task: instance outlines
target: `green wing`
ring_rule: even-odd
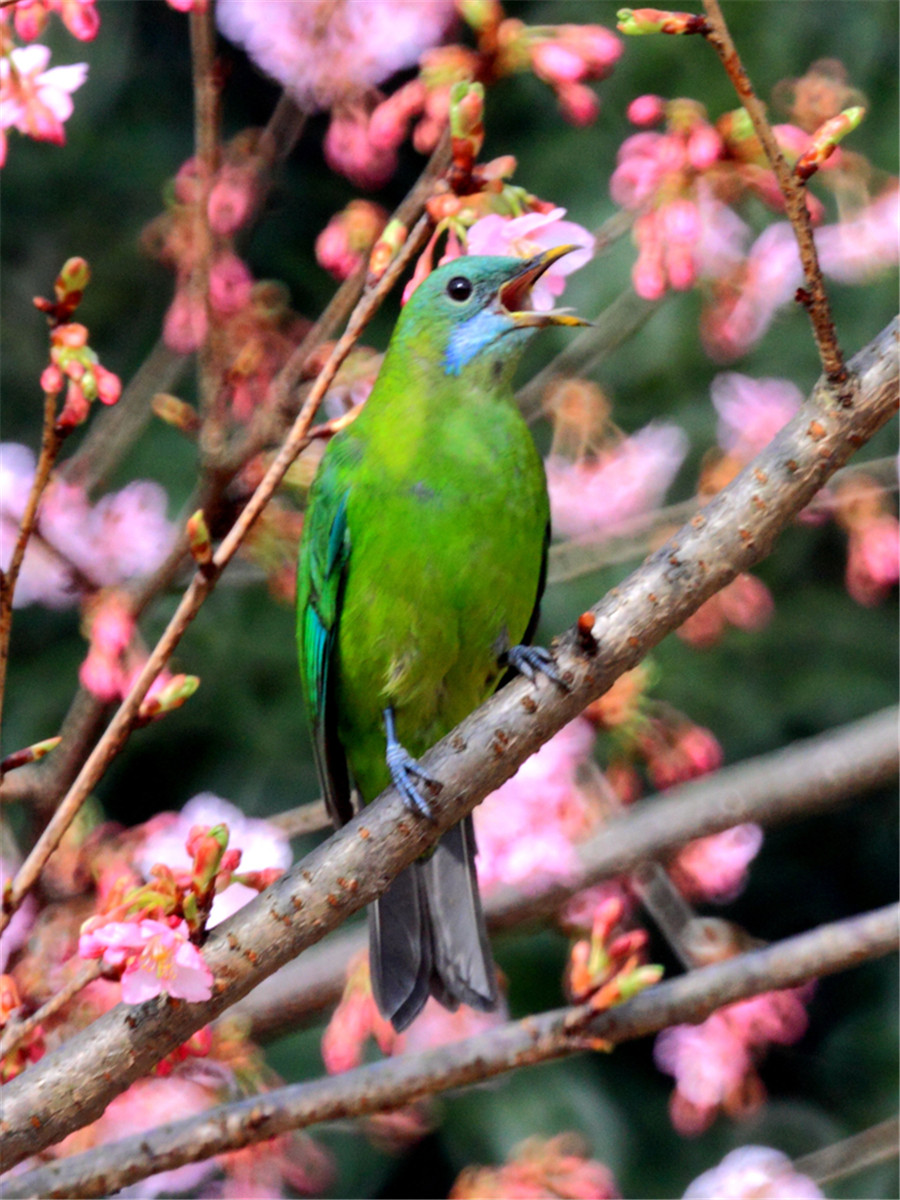
[[[338,737],[335,686],[335,653],[350,546],[347,518],[348,487],[341,485],[337,461],[332,457],[333,468],[324,462],[312,490],[301,542],[298,569],[297,634],[301,679],[311,726],[316,765],[327,808],[334,823],[341,826],[353,816],[350,781],[345,752]]]

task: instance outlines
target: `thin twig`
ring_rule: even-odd
[[[56,430],[56,393],[46,392],[44,400],[44,415],[41,450],[8,568],[0,573],[0,730],[2,730],[2,718],[12,621],[14,592],[29,540],[34,529],[40,501],[62,441],[60,434]]]
[[[718,0],[703,0],[706,18],[705,38],[717,53],[747,113],[772,167],[785,200],[785,208],[797,240],[806,283],[805,289],[798,295],[808,310],[819,355],[827,378],[834,383],[842,383],[845,377],[843,357],[837,341],[832,315],[819,264],[805,191],[792,172],[781,151],[766,115],[764,106],[756,95],[730,34]]]
[[[898,947],[898,907],[892,906],[816,929],[654,986],[627,1002],[585,1021],[580,1010],[560,1009],[506,1024],[486,1033],[418,1054],[399,1056],[336,1076],[281,1088],[174,1122],[9,1179],[6,1185],[6,1197],[104,1196],[146,1176],[316,1124],[392,1109],[430,1095],[489,1079],[519,1068],[564,1057],[600,1044],[615,1044],[645,1036],[675,1024],[700,1021],[721,1006],[765,991],[788,988],[889,954]]]
[[[569,687],[564,691],[547,680],[513,680],[422,757],[421,767],[445,786],[432,800],[434,822],[413,819],[400,794],[392,787],[255,899],[215,929],[203,952],[217,982],[211,1000],[186,1005],[163,996],[131,1008],[117,1006],[6,1086],[4,1114],[10,1155],[34,1153],[99,1115],[114,1096],[269,975],[385,891],[391,880],[516,771],[524,760],[635,664],[711,595],[770,552],[778,534],[819,488],[895,412],[898,397],[897,320],[852,361],[854,402],[849,408],[834,403],[834,391],[823,379],[795,417],[760,455],[707,505],[702,519],[685,527],[592,609],[595,649],[586,648],[584,621],[566,633],[555,645],[556,668]],[[69,795],[87,794],[104,763],[96,759],[112,753],[134,714],[124,705]],[[190,591],[159,649],[163,656],[195,612]],[[63,1099],[74,1076],[80,1080],[77,1112]],[[286,446],[273,468],[280,473],[291,451]],[[234,552],[236,528],[219,550]],[[148,668],[139,682],[146,688],[151,672]]]
[[[101,961],[93,961],[84,964],[78,972],[27,1019],[13,1022],[7,1025],[0,1040],[0,1059],[7,1056],[35,1029],[67,1004],[80,990],[99,977],[106,968]]]
[[[794,1165],[797,1172],[821,1184],[855,1173],[867,1167],[897,1158],[900,1139],[900,1119],[895,1116],[850,1137],[796,1159]]]

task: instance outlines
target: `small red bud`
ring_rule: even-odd
[[[191,553],[194,559],[201,568],[209,565],[212,561],[212,549],[210,533],[203,510],[199,509],[187,520],[187,532]]]
[[[76,305],[90,280],[90,269],[86,260],[80,257],[72,257],[66,261],[55,282],[54,289],[58,301],[71,303],[77,293]]]

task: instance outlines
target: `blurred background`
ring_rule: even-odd
[[[524,1137],[575,1129],[615,1174],[625,1196],[672,1197],[734,1145],[757,1142],[800,1155],[890,1116],[897,1108],[897,971],[885,960],[821,981],[810,1005],[810,1031],[798,1044],[771,1052],[761,1070],[770,1099],[759,1115],[740,1125],[722,1118],[696,1140],[676,1134],[666,1111],[672,1081],[653,1066],[651,1041],[515,1073],[487,1087],[437,1099],[440,1125],[410,1152],[392,1156],[349,1125],[316,1134],[335,1152],[340,1172],[332,1192],[344,1196],[445,1196],[464,1164],[501,1162]],[[193,151],[189,45],[185,17],[158,2],[100,2],[101,32],[93,43],[76,43],[55,24],[43,39],[54,48],[54,63],[84,60],[91,66],[61,148],[15,138],[4,173],[2,200],[2,437],[5,442],[39,443],[46,330],[31,297],[48,294],[62,261],[77,253],[91,263],[93,279],[80,312],[103,363],[127,381],[153,346],[173,291],[171,274],[141,251],[140,231],[159,214],[173,175]],[[897,690],[897,597],[869,608],[855,602],[844,587],[846,536],[830,523],[789,527],[757,573],[773,593],[776,615],[762,632],[731,631],[702,652],[671,636],[654,652],[655,694],[714,732],[731,764],[894,704]],[[135,734],[96,791],[104,813],[128,825],[182,805],[198,791],[214,791],[256,817],[274,814],[318,796],[297,679],[292,608],[249,571],[225,577],[179,647],[173,669],[200,675],[202,687],[182,711]],[[735,94],[711,50],[697,39],[631,38],[612,76],[597,86],[603,108],[595,125],[580,130],[564,123],[547,88],[529,74],[505,80],[488,93],[484,159],[511,152],[518,160],[515,182],[567,209],[570,218],[593,230],[616,211],[607,188],[619,146],[634,130],[625,117],[628,102],[644,92],[700,99],[713,119],[736,106]],[[769,831],[744,893],[723,912],[762,939],[777,939],[890,902],[897,894],[897,802],[893,790],[858,797],[837,811]],[[868,115],[851,142],[882,173],[897,175],[898,7],[889,0],[738,2],[724,6],[734,37],[761,97],[823,57],[840,59],[868,102]],[[700,295],[669,293],[638,334],[606,358],[596,375],[625,433],[661,416],[686,430],[691,448],[668,499],[687,499],[716,433],[709,384],[722,367],[705,356],[698,335]],[[336,286],[314,258],[314,237],[358,191],[324,165],[324,117],[311,118],[242,251],[256,278],[283,280],[298,312],[314,318]],[[66,714],[87,647],[75,609],[54,612],[35,605],[16,612],[7,695],[5,752],[51,734]],[[568,943],[561,933],[528,931],[495,939],[496,958],[509,979],[513,1016],[558,1005]],[[155,419],[104,486],[113,490],[133,479],[156,479],[169,495],[168,517],[179,522],[196,475],[196,448],[173,428]],[[732,365],[749,376],[788,377],[806,394],[820,370],[804,312],[785,308],[760,344]],[[896,312],[897,276],[890,271],[864,287],[829,286],[838,334],[848,356],[870,341]],[[280,92],[224,42],[226,135],[266,123]],[[592,317],[627,289],[635,249],[626,236],[572,279],[564,302]],[[547,643],[637,563],[604,568],[547,590],[538,639]],[[289,1082],[321,1074],[320,1026],[284,1036],[266,1046],[270,1063]],[[614,28],[616,4],[560,1],[506,4],[507,13],[529,22],[596,22]],[[828,1185],[829,1196],[897,1196],[895,1165]],[[398,174],[374,197],[390,210],[413,184],[423,160],[406,144]],[[149,644],[162,629],[178,599],[175,589],[151,607],[140,625]],[[566,344],[554,331],[528,353],[523,382]],[[393,295],[365,336],[382,350],[398,309]],[[861,451],[861,460],[894,454],[896,431],[891,426]],[[761,229],[773,218],[761,206],[744,214]],[[538,425],[535,436],[546,451],[551,431]],[[661,945],[650,958],[675,968]],[[64,457],[76,451],[83,429],[66,443]],[[194,398],[189,371],[178,395]],[[316,841],[298,840],[298,856]]]

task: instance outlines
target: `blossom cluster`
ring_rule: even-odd
[[[92,40],[98,32],[100,20],[94,0],[17,0],[14,4],[0,8],[0,167],[5,164],[8,146],[8,130],[13,129],[36,140],[61,145],[65,142],[64,124],[72,114],[74,106],[71,96],[86,81],[88,70],[86,63],[50,67],[51,50],[35,41],[45,30],[51,13],[58,14],[69,33],[82,42]],[[16,36],[31,45],[15,45]]]

